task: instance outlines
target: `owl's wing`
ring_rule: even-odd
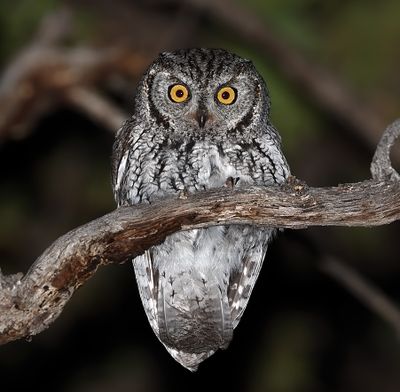
[[[158,277],[158,269],[154,267],[153,259],[151,250],[146,250],[144,254],[136,257],[133,261],[134,268],[138,287],[143,306],[150,324],[157,336],[159,336],[159,329],[157,319],[157,309],[158,287],[159,280]]]
[[[143,201],[148,201],[148,197],[142,191],[143,183],[149,183],[149,176],[153,175],[152,170],[144,170],[144,161],[152,162],[155,154],[151,155],[144,146],[147,146],[147,141],[141,139],[143,135],[147,130],[144,126],[140,127],[136,124],[134,119],[128,119],[118,131],[113,147],[112,158],[112,184],[115,199],[119,207],[122,206],[137,204]]]
[[[228,290],[228,302],[231,309],[231,316],[233,328],[236,328],[245,310],[261,269],[265,256],[270,238],[273,236],[273,230],[269,230],[263,233],[263,240],[257,241],[255,245],[245,250],[241,258],[238,269],[232,271],[230,275]]]
[[[121,161],[124,155],[128,151],[128,146],[130,126],[131,121],[127,120],[116,133],[116,137],[113,146],[111,160],[111,171],[112,183],[114,190],[117,182],[119,168],[121,165]]]

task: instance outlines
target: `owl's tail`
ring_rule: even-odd
[[[158,307],[159,338],[174,359],[191,371],[195,371],[200,363],[209,357],[219,348],[225,349],[232,339],[233,331],[231,315],[228,303],[226,288],[221,287],[216,280],[207,282],[202,275],[194,269],[182,272],[172,282],[167,279],[160,283]]]

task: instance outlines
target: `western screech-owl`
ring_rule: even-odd
[[[211,188],[222,187],[230,181],[233,186],[280,184],[289,176],[289,168],[280,148],[280,137],[269,121],[270,100],[264,81],[251,62],[224,50],[216,49],[190,49],[161,54],[150,66],[139,84],[135,100],[133,115],[117,133],[113,154],[113,185],[115,198],[119,206],[148,203],[168,197],[177,198],[181,192],[191,193]],[[171,235],[160,245],[154,246],[133,261],[138,287],[143,305],[153,330],[175,360],[192,371],[219,348],[227,347],[245,309],[261,268],[268,244],[274,233],[274,228],[263,228],[247,225],[227,225],[179,232]]]

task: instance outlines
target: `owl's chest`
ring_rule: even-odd
[[[236,168],[226,155],[222,153],[214,146],[203,146],[201,145],[193,149],[192,153],[187,161],[179,165],[182,172],[186,174],[186,178],[208,187],[222,185],[227,178],[231,176],[236,176],[237,172]]]
[[[194,190],[214,188],[223,186],[229,177],[235,178],[240,177],[244,181],[249,180],[242,160],[235,156],[233,149],[230,147],[224,148],[204,143],[200,143],[195,145],[187,156],[181,158],[177,156],[178,159],[174,159],[176,172],[171,173],[177,179],[189,190]]]
[[[251,174],[252,171],[250,161],[243,152],[236,151],[234,146],[227,146],[223,147],[205,143],[197,143],[188,146],[182,145],[180,149],[167,148],[148,154],[141,154],[140,158],[130,167],[130,176],[131,180],[127,185],[128,199],[133,203],[148,202],[180,193],[185,190],[190,193],[202,190],[224,186],[229,177],[240,179],[240,184],[252,184],[256,182]]]

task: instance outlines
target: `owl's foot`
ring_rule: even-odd
[[[228,188],[233,189],[240,179],[239,177],[234,178],[232,177],[228,177],[224,185],[224,186]]]
[[[294,176],[290,175],[286,180],[283,186],[295,192],[297,196],[298,195],[301,195],[308,191],[308,185],[304,182],[298,179]]]
[[[186,187],[184,187],[183,190],[179,191],[178,195],[178,199],[187,199],[189,195],[189,193]]]

